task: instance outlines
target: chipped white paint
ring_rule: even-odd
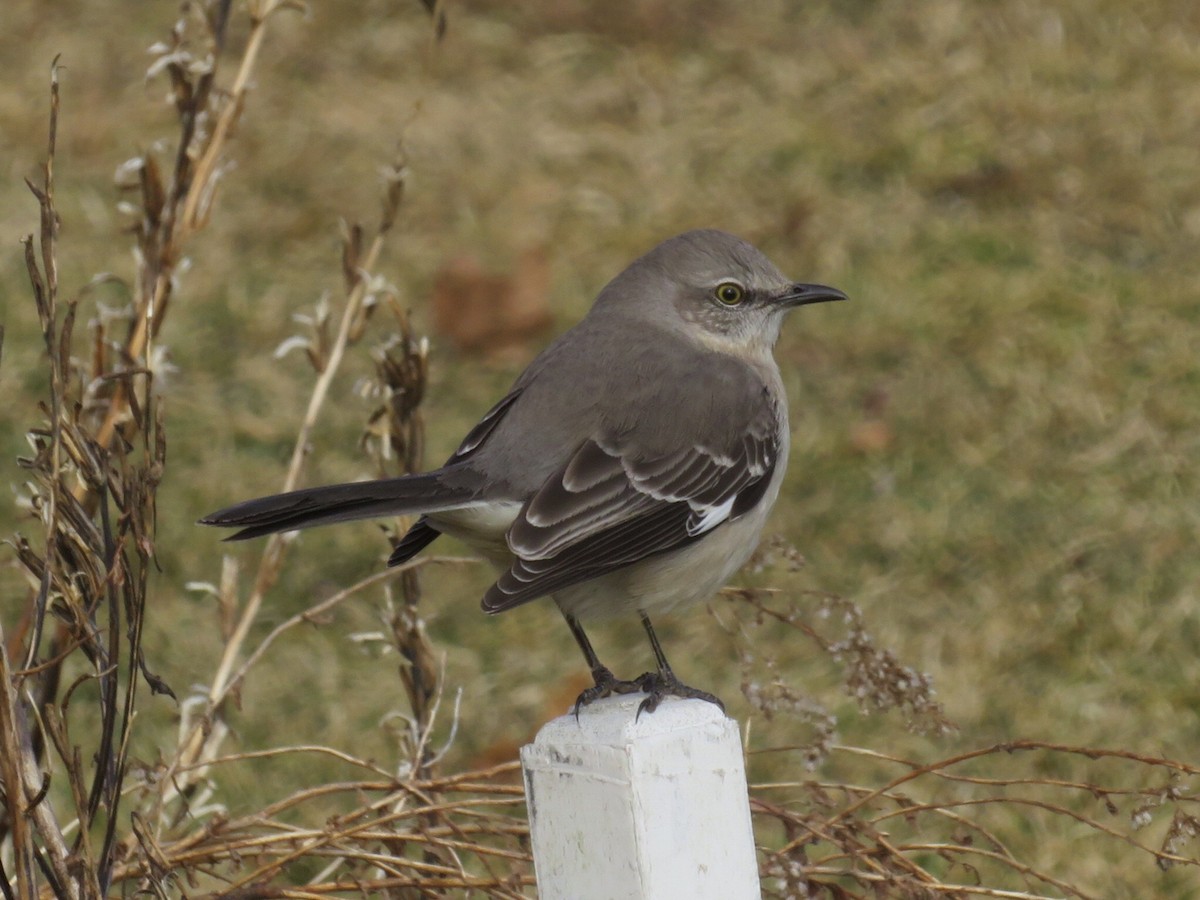
[[[521,752],[540,900],[758,900],[760,893],[743,758],[737,723],[708,701],[667,698],[654,713],[635,718],[643,694],[610,697],[582,709],[578,722],[572,714],[550,721]]]

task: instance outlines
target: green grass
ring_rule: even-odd
[[[779,346],[795,427],[790,474],[771,526],[806,556],[804,570],[746,576],[759,586],[836,591],[861,604],[878,639],[916,669],[931,672],[957,735],[916,738],[893,716],[864,716],[836,691],[836,667],[789,634],[762,628],[756,643],[838,715],[841,742],[929,760],[1016,736],[1195,759],[1200,739],[1200,499],[1200,292],[1200,92],[1200,10],[1192,3],[907,3],[696,2],[684,16],[667,5],[451,4],[450,36],[433,52],[418,4],[313,5],[310,17],[283,16],[269,38],[211,228],[198,238],[162,337],[178,370],[165,389],[170,468],[162,489],[148,657],[181,695],[210,672],[219,647],[212,605],[181,589],[186,580],[215,580],[224,551],[253,566],[257,547],[226,548],[191,523],[211,508],[279,486],[312,377],[299,354],[275,362],[270,353],[324,290],[340,291],[337,218],[374,218],[378,172],[403,136],[413,180],[382,267],[424,327],[432,277],[449,258],[469,252],[500,269],[534,243],[549,247],[558,327],[575,322],[603,282],[656,240],[693,226],[725,227],[758,243],[787,273],[844,287],[854,301],[797,314]],[[130,272],[110,181],[115,166],[172,131],[161,82],[143,83],[144,48],[164,35],[170,14],[115,3],[11,3],[0,49],[8,74],[0,89],[0,315],[7,330],[0,376],[0,459],[18,456],[41,389],[38,339],[17,239],[37,226],[35,205],[21,182],[42,159],[47,67],[57,52],[65,66],[59,160],[62,282],[68,296],[98,271]],[[464,688],[454,763],[466,765],[493,746],[526,739],[547,716],[556,685],[580,672],[568,634],[547,605],[488,620],[477,611],[485,572],[436,569],[425,578],[430,626],[447,659],[447,684]],[[386,759],[390,743],[378,720],[403,703],[392,660],[348,645],[347,634],[377,627],[372,597],[341,610],[333,627],[289,638],[246,686],[235,718],[237,747],[316,738]],[[1030,826],[1017,814],[994,826],[1043,869],[1107,897],[1195,896],[1200,880],[1081,834],[1066,820]],[[368,524],[305,534],[259,628],[379,566],[385,543]],[[442,458],[521,366],[457,357],[434,335],[428,460]],[[361,351],[347,364],[316,434],[309,482],[348,478],[369,471],[355,444],[368,407],[351,390],[371,364]],[[745,720],[734,646],[714,621],[697,614],[662,626],[680,673],[720,693]],[[334,770],[261,766],[239,786],[247,804]],[[598,642],[627,671],[645,665],[635,622],[598,628]],[[175,710],[156,699],[142,717],[138,753],[152,759]],[[793,740],[802,728],[755,720],[757,747]],[[864,421],[887,426],[887,446],[863,449],[854,432]],[[6,620],[24,601],[20,578],[5,567]],[[0,506],[0,533],[28,528],[11,503]],[[118,304],[122,292],[108,287],[83,305]],[[1072,759],[1070,777],[1088,780],[1087,766]],[[765,777],[788,766],[755,762]]]

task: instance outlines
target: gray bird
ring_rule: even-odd
[[[722,705],[716,697],[682,684],[670,668],[648,617],[711,596],[750,557],[779,491],[789,452],[787,401],[772,350],[786,314],[796,306],[845,299],[844,293],[828,286],[791,282],[752,244],[719,230],[696,230],[669,239],[635,261],[602,290],[588,314],[535,358],[505,396],[488,411],[439,470],[397,478],[312,488],[242,502],[201,519],[207,525],[242,527],[231,540],[368,517],[422,514],[390,554],[389,565],[403,564],[443,533],[459,537],[502,572],[481,601],[485,613],[498,613],[548,595],[558,604],[590,668],[595,683],[578,697],[575,709],[609,693],[647,692],[638,711],[654,711],[664,696],[697,697]],[[580,620],[638,612],[656,657],[657,669],[631,681],[618,680],[597,658]]]

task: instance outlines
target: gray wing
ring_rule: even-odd
[[[780,421],[773,405],[764,395],[745,427],[727,431],[718,447],[698,442],[670,453],[647,456],[638,454],[632,443],[615,438],[587,440],[560,470],[532,496],[508,532],[508,544],[517,561],[484,596],[483,609],[493,614],[696,541],[716,528],[745,514],[762,500],[778,462]]]

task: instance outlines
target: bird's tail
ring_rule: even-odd
[[[277,532],[289,531],[337,522],[384,516],[433,512],[466,506],[477,499],[475,487],[461,484],[446,484],[443,470],[391,479],[349,483],[305,489],[244,501],[201,518],[201,524],[225,527],[241,527],[229,540],[243,540]]]

